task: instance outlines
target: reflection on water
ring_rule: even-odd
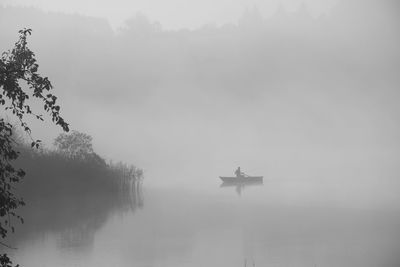
[[[85,195],[75,195],[59,197],[43,198],[33,201],[27,201],[28,205],[21,212],[26,223],[18,227],[16,233],[10,236],[8,242],[18,247],[20,243],[29,240],[45,239],[51,235],[55,236],[56,246],[60,249],[65,249],[81,253],[92,249],[97,231],[102,228],[109,218],[113,215],[128,213],[132,214],[138,209],[144,208],[144,201],[142,187],[142,179],[132,180],[129,187],[122,191],[117,195],[114,193],[98,195],[89,194]]]
[[[67,250],[71,251],[75,253],[89,253],[93,246],[94,242],[95,234],[99,226],[84,223],[73,228],[69,228],[62,231],[56,241],[57,247],[62,250]]]
[[[19,263],[23,266],[87,266],[91,267],[106,266],[161,266],[165,267],[188,266],[198,267],[203,266],[241,267],[245,266],[297,266],[301,267],[318,266],[365,267],[398,267],[400,262],[400,221],[398,209],[383,207],[348,207],[316,200],[319,194],[328,199],[333,190],[320,183],[313,183],[312,200],[290,193],[293,187],[299,188],[295,181],[267,180],[264,185],[255,183],[224,184],[214,181],[214,186],[207,192],[145,186],[146,206],[139,212],[134,212],[143,205],[144,195],[141,182],[133,183],[129,192],[123,200],[112,203],[112,199],[106,196],[99,198],[89,196],[85,199],[67,199],[68,203],[57,202],[59,208],[32,212],[23,234],[19,231],[16,255]],[[232,190],[221,190],[220,186],[242,191],[245,187],[247,192],[238,198]],[[27,232],[46,233],[41,235],[29,236]],[[42,202],[41,209],[47,205]]]
[[[86,212],[92,215],[84,220],[75,219],[69,227],[60,231],[60,235],[57,244],[62,249],[66,248],[66,249],[78,251],[82,254],[82,250],[90,250],[93,246],[96,233],[105,223],[111,214],[123,214],[127,212],[134,213],[139,208],[143,208],[144,204],[142,185],[142,180],[132,180],[129,188],[121,193],[119,201],[108,207],[111,209],[106,209],[99,213],[91,213],[87,210]],[[96,200],[104,203],[111,200],[103,197]],[[95,206],[89,205],[83,205],[84,209],[91,209]],[[108,206],[105,204],[100,204],[105,208]],[[73,214],[67,214],[70,216],[75,217]]]
[[[126,202],[130,203],[130,207],[132,211],[136,210],[136,208],[143,208],[144,204],[144,200],[142,186],[142,180],[140,179],[141,180],[132,181],[130,188],[129,192],[128,190],[129,195],[127,200],[129,200]]]
[[[259,181],[255,181],[237,182],[224,182],[219,186],[222,188],[230,187],[234,187],[238,195],[241,195],[244,190],[246,187],[257,186],[262,186],[263,184],[263,180]]]

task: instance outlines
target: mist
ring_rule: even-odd
[[[68,119],[71,127],[92,135],[95,149],[108,160],[133,162],[145,170],[147,186],[173,188],[178,191],[219,194],[212,188],[218,175],[232,175],[235,168],[240,165],[249,173],[262,175],[272,182],[269,194],[255,192],[255,199],[264,203],[271,203],[344,207],[358,209],[398,210],[399,190],[400,108],[399,104],[400,64],[400,5],[394,0],[348,0],[316,4],[312,2],[256,5],[234,10],[240,10],[209,23],[202,17],[178,28],[177,20],[188,17],[192,9],[177,12],[176,22],[165,20],[166,27],[155,19],[165,16],[153,11],[155,18],[139,12],[119,23],[106,16],[107,11],[92,12],[94,16],[66,13],[48,6],[46,11],[30,7],[4,6],[0,8],[0,51],[5,51],[14,43],[18,30],[25,27],[34,29],[29,44],[40,62],[40,71],[50,78],[58,93],[63,116]],[[60,130],[47,124],[32,121],[32,130],[49,148]],[[233,21],[231,14],[239,15]]]
[[[257,8],[248,9],[236,24],[228,24],[220,27],[207,25],[195,30],[169,31],[140,13],[125,22],[126,26],[114,32],[106,20],[82,16],[47,13],[31,8],[2,8],[2,47],[10,46],[17,30],[28,25],[33,28],[32,45],[42,63],[41,69],[51,77],[64,102],[72,105],[65,104],[65,114],[74,126],[92,134],[100,151],[111,158],[133,158],[143,164],[158,164],[175,165],[176,161],[197,162],[205,166],[214,160],[222,160],[236,164],[245,160],[266,163],[273,159],[293,162],[322,160],[322,164],[340,161],[358,161],[372,157],[396,157],[398,146],[397,137],[399,133],[397,99],[398,44],[396,2],[353,1],[339,4],[331,10],[329,16],[313,18],[304,4],[293,14],[280,8],[273,17],[263,18]]]

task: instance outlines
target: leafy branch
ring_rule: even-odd
[[[49,114],[55,124],[60,126],[64,131],[69,132],[69,126],[60,115],[60,106],[56,104],[57,97],[50,92],[53,87],[48,78],[41,76],[38,72],[39,67],[34,53],[27,47],[27,37],[32,34],[32,29],[24,29],[19,32],[19,38],[12,49],[1,54],[0,61],[0,105],[13,114],[20,121],[20,126],[24,132],[28,134],[32,141],[31,146],[38,148],[41,140],[34,140],[31,135],[31,130],[28,124],[25,120],[25,116],[29,115],[39,120],[43,120],[43,116],[33,112],[27,100],[31,98],[35,98],[42,101],[44,110]],[[24,219],[15,212],[18,207],[25,204],[22,198],[16,195],[14,185],[19,183],[26,174],[22,169],[17,169],[13,166],[12,162],[18,158],[19,152],[15,150],[15,142],[13,139],[13,126],[3,118],[0,118],[0,237],[4,239],[10,231],[15,232],[12,222],[12,217],[23,223]],[[0,255],[0,266],[9,266],[10,262],[6,254]],[[0,241],[0,245],[10,248],[12,248],[6,244]]]

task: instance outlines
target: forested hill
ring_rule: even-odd
[[[0,47],[4,50],[11,46],[15,39],[16,32],[26,26],[35,30],[30,44],[42,63],[41,67],[60,89],[61,94],[66,94],[65,90],[73,90],[102,102],[113,98],[123,101],[125,95],[137,102],[156,91],[167,83],[173,83],[173,87],[177,88],[177,82],[186,84],[196,82],[216,90],[230,90],[241,97],[250,90],[257,95],[260,85],[274,85],[287,81],[287,77],[300,79],[329,80],[347,79],[352,70],[357,69],[364,79],[368,79],[371,73],[380,74],[389,69],[380,63],[395,64],[399,39],[396,32],[399,19],[394,10],[389,8],[391,1],[363,1],[362,9],[358,0],[344,1],[333,8],[328,16],[313,18],[304,6],[294,13],[279,11],[271,18],[263,18],[256,9],[245,12],[242,18],[238,18],[238,23],[220,26],[206,25],[200,29],[171,31],[163,30],[161,25],[140,14],[133,16],[120,30],[113,30],[105,19],[59,13],[46,12],[31,8],[0,7],[0,31],[2,35]],[[118,95],[110,92],[109,87],[119,91]],[[386,77],[393,77],[395,73],[386,73]],[[62,70],[52,67],[62,65]],[[355,9],[358,16],[351,15]],[[378,4],[381,2],[387,2],[387,5]]]
[[[390,0],[340,1],[325,17],[312,17],[304,5],[296,12],[279,11],[272,17],[265,18],[255,9],[249,9],[236,23],[221,26],[209,25],[193,30],[185,29],[170,31],[143,15],[135,15],[120,29],[112,29],[105,19],[41,11],[30,8],[0,7],[0,49],[12,47],[18,28],[27,27],[34,29],[29,44],[36,53],[42,73],[49,77],[57,90],[64,114],[75,127],[94,136],[101,154],[120,159],[131,158],[141,166],[143,161],[163,164],[166,158],[208,157],[219,154],[233,155],[228,149],[237,137],[227,138],[226,132],[236,131],[239,120],[242,126],[238,136],[247,136],[247,140],[255,140],[256,148],[251,142],[242,144],[245,151],[272,151],[275,146],[278,150],[319,149],[326,152],[329,148],[346,150],[342,155],[359,158],[348,152],[375,146],[393,149],[400,131],[398,126],[400,110],[397,102],[399,77],[400,39],[398,32],[398,2]],[[108,139],[116,134],[123,143],[106,146]],[[204,146],[193,148],[192,144],[200,131]],[[46,136],[36,128],[39,137]],[[295,133],[295,140],[287,133]]]

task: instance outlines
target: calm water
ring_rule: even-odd
[[[14,252],[18,262],[23,266],[122,266],[219,266],[223,267],[258,266],[348,266],[376,267],[400,266],[400,221],[396,190],[390,190],[392,184],[377,181],[365,183],[343,184],[343,180],[337,181],[315,177],[308,179],[280,177],[273,175],[265,177],[263,186],[254,186],[242,188],[228,187],[220,188],[221,182],[214,176],[203,178],[206,182],[198,186],[190,180],[182,185],[157,182],[159,178],[149,175],[136,193],[137,200],[120,210],[106,213],[95,211],[84,218],[78,218],[73,208],[60,211],[66,218],[58,219],[61,215],[56,215],[44,226],[23,230],[16,244],[18,250]],[[356,190],[361,191],[354,197]],[[67,223],[70,216],[71,223]]]

